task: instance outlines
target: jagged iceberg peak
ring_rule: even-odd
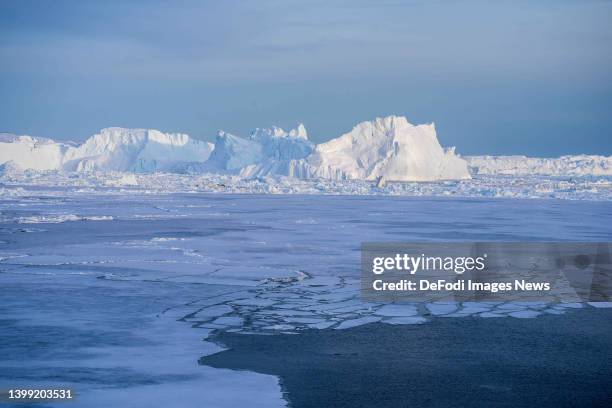
[[[284,168],[288,161],[306,158],[314,150],[314,146],[307,138],[307,132],[302,123],[297,128],[287,131],[279,127],[263,128],[257,128],[251,132],[248,138],[243,138],[222,131],[218,132],[215,144],[215,148],[210,158],[203,167],[204,170],[237,173],[250,176],[261,174],[278,174],[275,169]]]
[[[453,149],[444,150],[438,141],[434,124],[412,125],[404,116],[389,116],[359,123],[348,133],[317,146],[314,152],[308,159],[308,166],[317,169],[317,176],[337,179],[341,174],[343,178],[373,180],[383,176],[390,181],[428,181],[446,179],[469,179],[470,175],[465,161],[454,153]]]
[[[281,161],[302,159],[308,156],[313,150],[314,146],[307,138],[307,133],[303,124],[299,124],[298,128],[292,129],[288,132],[278,127],[274,127],[267,129],[256,129],[250,134],[250,139],[261,144],[263,153],[266,159]]]
[[[288,138],[308,140],[307,132],[305,127],[303,123],[299,123],[297,127],[288,131],[288,132],[281,128],[276,126],[272,126],[271,128],[257,128],[251,132],[250,139],[255,140],[260,140],[269,138],[273,137],[278,138]]]
[[[360,122],[355,126],[349,134],[361,133],[371,131],[388,134],[388,132],[396,131],[400,131],[404,129],[408,129],[416,127],[408,121],[406,117],[402,116],[391,115],[386,117],[378,117],[373,120]],[[435,125],[432,123],[425,125],[419,125],[422,126],[428,126],[432,127],[435,133]]]

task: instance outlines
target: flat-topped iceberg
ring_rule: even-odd
[[[191,162],[201,162],[207,160],[213,148],[211,143],[194,139],[185,134],[175,133],[165,133],[155,130],[140,129],[106,128],[77,147],[68,149],[64,157],[63,169],[70,171],[115,171],[146,172],[164,171],[171,172],[184,165]]]
[[[68,144],[56,142],[50,139],[37,137],[25,136],[18,136],[4,133],[0,135],[0,164],[11,162],[10,167],[14,169],[51,170],[61,169],[63,162],[65,153],[70,147]]]
[[[213,148],[211,143],[194,139],[185,134],[173,133],[164,133],[156,130],[115,128],[105,128],[79,145],[58,142],[48,139],[4,134],[0,139],[0,164],[11,161],[20,168],[38,170],[91,171],[118,171],[142,173],[161,171],[172,172],[191,162],[199,163],[207,160]]]
[[[536,158],[516,155],[518,156],[476,156],[466,157],[473,174],[492,175],[538,175],[561,176],[612,176],[612,157],[608,156],[588,155],[574,155],[564,156],[557,158]]]

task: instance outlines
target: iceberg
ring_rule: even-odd
[[[65,152],[71,147],[67,144],[59,143],[50,139],[37,137],[25,136],[19,136],[2,132],[0,135],[0,164],[11,162],[11,167],[16,168],[37,170],[42,171],[59,169],[62,165]]]
[[[241,169],[240,175],[247,178],[273,176],[284,176],[300,178],[308,178],[308,174],[300,171],[301,166],[299,161],[309,156],[313,151],[315,147],[313,143],[308,140],[307,132],[303,124],[299,124],[298,127],[287,132],[281,128],[277,127],[273,127],[268,129],[255,129],[248,139],[259,144],[263,155],[263,159],[256,163],[248,165]]]
[[[248,140],[232,134],[223,131],[219,131],[215,140],[214,149],[209,158],[202,168],[204,171],[225,173],[238,172],[244,167],[260,162],[263,158],[262,146],[255,141]]]
[[[145,173],[161,171],[172,172],[191,162],[201,162],[208,159],[213,148],[211,143],[194,139],[185,134],[175,133],[163,133],[156,130],[114,128],[105,128],[99,133],[86,140],[82,145],[67,150],[64,156],[63,170],[72,171],[128,171],[138,173]]]
[[[557,158],[539,158],[516,155],[514,156],[471,156],[465,157],[473,174],[485,175],[535,175],[558,176],[612,176],[612,156],[584,155],[568,155]]]
[[[469,180],[473,177],[504,176],[522,176],[605,177],[612,176],[612,156],[580,155],[564,156],[557,158],[538,158],[522,156],[462,156],[456,153],[454,148],[443,148],[439,142],[434,123],[413,125],[404,116],[389,116],[359,123],[347,133],[317,145],[311,142],[303,123],[287,131],[279,127],[257,128],[246,138],[219,130],[214,144],[179,133],[166,133],[151,129],[130,129],[114,127],[104,129],[81,144],[55,141],[51,139],[0,133],[0,173],[7,175],[25,171],[104,172],[205,174],[223,175],[249,180],[286,177],[297,183],[296,179],[308,180],[313,179],[337,182],[346,180],[371,182],[380,189],[393,182],[432,182],[448,180]]]
[[[444,150],[438,142],[434,124],[422,125],[411,125],[405,117],[390,116],[360,123],[348,133],[317,146],[313,153],[304,163],[305,172],[312,172],[314,176],[332,179],[349,179],[376,180],[382,177],[388,181],[426,181],[460,179],[470,179],[467,162],[455,154],[454,149]]]
[[[83,172],[90,171],[117,171],[143,173],[162,171],[171,172],[179,170],[188,163],[198,163],[207,160],[213,148],[211,143],[194,139],[185,134],[173,133],[163,133],[157,130],[114,128],[103,129],[100,133],[93,136],[80,145],[56,142],[50,139],[4,134],[0,135],[0,164],[11,162],[16,166],[24,169],[41,170],[58,170]]]
[[[302,125],[289,133],[277,128],[264,131],[257,129],[251,136],[251,140],[260,141],[266,159],[259,163],[246,166],[239,174],[244,177],[286,176],[296,178],[321,178],[333,180],[355,179],[359,180],[413,181],[459,180],[471,178],[466,161],[454,153],[454,149],[444,150],[439,144],[434,125],[411,125],[405,117],[390,116],[360,123],[348,133],[317,146],[307,143],[306,132]]]
[[[283,175],[290,176],[295,176],[291,170],[293,163],[310,155],[314,149],[314,144],[308,140],[306,130],[303,124],[299,124],[297,128],[288,131],[274,126],[270,128],[258,128],[251,132],[248,138],[244,138],[222,131],[218,132],[213,151],[209,159],[201,168],[202,172],[233,174],[238,174],[242,177],[249,178]]]

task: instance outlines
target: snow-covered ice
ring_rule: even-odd
[[[435,182],[389,182],[383,187],[377,187],[374,182],[358,180],[332,180],[318,179],[306,180],[284,177],[270,177],[250,179],[237,175],[208,173],[196,175],[165,173],[142,174],[122,173],[92,173],[70,174],[52,171],[48,172],[27,171],[23,172],[0,172],[0,193],[4,196],[27,196],[42,189],[51,194],[57,194],[56,187],[67,190],[74,194],[90,195],[123,194],[212,193],[265,194],[277,194],[409,196],[509,198],[531,199],[535,198],[580,200],[612,200],[612,176],[588,177],[568,177],[527,175],[523,176],[498,176],[476,175],[470,180]],[[289,221],[304,226],[318,222],[313,217],[306,216]],[[369,215],[375,217],[376,213]]]

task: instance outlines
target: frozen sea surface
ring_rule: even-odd
[[[591,308],[584,304],[445,303],[424,305],[386,305],[359,301],[360,245],[362,241],[519,240],[611,241],[612,203],[608,201],[532,200],[479,198],[413,198],[409,197],[297,195],[153,194],[149,191],[117,191],[93,192],[30,186],[14,193],[0,196],[0,302],[2,334],[0,341],[0,388],[31,385],[71,386],[76,390],[80,406],[99,406],[101,402],[120,405],[129,399],[132,406],[281,406],[285,404],[276,376],[198,366],[198,358],[222,349],[205,338],[216,331],[250,334],[299,333],[306,329],[345,329],[373,322],[405,325],[426,324],[433,319],[472,316],[487,318],[537,318],[543,314],[562,315],[576,308]]]
[[[29,195],[33,191],[45,191],[50,195],[59,189],[72,192],[98,195],[111,193],[130,194],[160,194],[185,192],[194,193],[210,192],[221,193],[363,195],[463,197],[530,198],[585,200],[612,200],[612,176],[600,175],[544,175],[527,172],[523,174],[505,175],[473,174],[473,178],[468,180],[425,182],[388,182],[380,186],[370,181],[352,180],[300,179],[285,177],[258,177],[254,178],[217,174],[183,174],[165,173],[139,174],[115,172],[99,173],[65,173],[53,171],[45,172],[30,171],[20,172],[4,172],[0,171],[0,194],[18,196]]]

